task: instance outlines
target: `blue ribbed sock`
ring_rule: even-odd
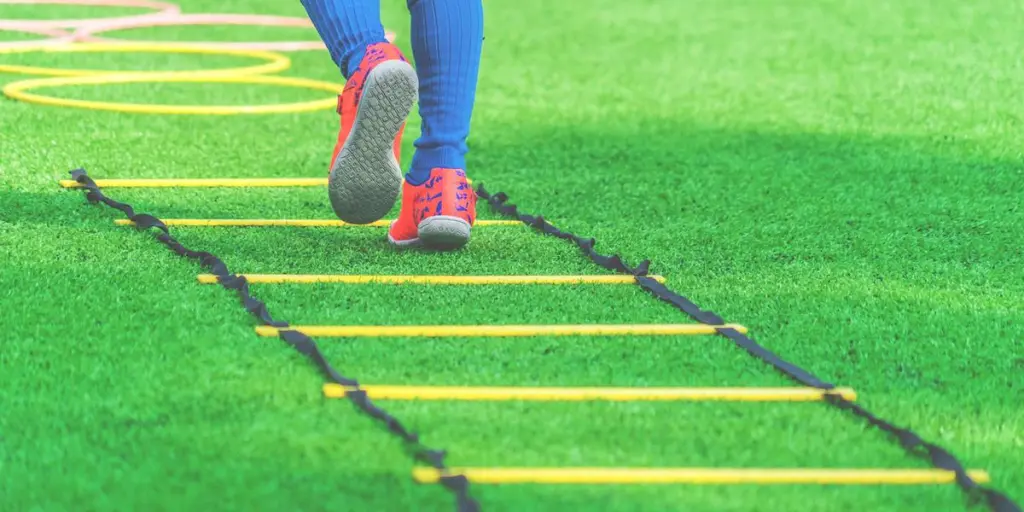
[[[362,59],[368,45],[386,41],[384,30],[381,21],[380,0],[300,0],[309,17],[328,49],[332,59],[346,79],[354,73]]]
[[[428,180],[431,169],[439,167],[465,169],[466,140],[469,134],[470,122],[475,96],[483,39],[483,0],[406,0],[411,14],[411,41],[419,82],[419,112],[422,120],[421,135],[415,142],[416,148],[406,180],[414,186]]]

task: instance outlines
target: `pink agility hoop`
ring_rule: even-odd
[[[10,31],[27,33],[51,37],[49,39],[18,41],[8,41],[0,42],[0,49],[18,48],[54,44],[61,44],[70,42],[74,39],[72,34],[63,30],[52,28],[10,26],[6,24],[6,20],[0,20],[0,31]]]
[[[74,32],[73,37],[75,41],[104,42],[120,42],[126,40],[120,39],[96,37],[96,34],[118,30],[159,26],[224,25],[275,26],[313,28],[312,22],[307,18],[261,15],[227,14],[179,14],[164,16],[150,16],[143,18],[118,20],[81,26]],[[206,48],[219,49],[281,51],[326,50],[322,41],[312,41],[248,42],[182,42],[177,44],[201,46]],[[384,35],[392,43],[395,38],[394,32],[388,32]],[[134,43],[155,43],[158,41],[149,41],[129,40]]]
[[[0,4],[57,5],[70,5],[112,7],[131,7],[152,9],[153,12],[136,15],[105,18],[76,19],[35,20],[0,19],[0,25],[12,29],[28,29],[77,28],[97,23],[120,22],[145,19],[152,16],[166,16],[180,13],[180,7],[174,4],[150,0],[0,0]]]

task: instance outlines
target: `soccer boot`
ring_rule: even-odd
[[[427,181],[417,187],[406,182],[403,185],[401,210],[399,216],[389,227],[388,240],[395,246],[405,246],[422,245],[429,248],[443,250],[460,248],[468,242],[476,216],[475,209],[477,198],[468,181],[464,170],[458,169],[435,168]]]
[[[415,71],[398,48],[388,43],[376,43],[368,47],[358,69],[348,80],[338,101],[341,126],[331,162],[328,184],[330,201],[336,214],[342,221],[353,224],[366,224],[379,220],[391,210],[400,192],[403,179],[399,163],[401,139],[405,124],[418,94],[418,79]]]

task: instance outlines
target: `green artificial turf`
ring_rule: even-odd
[[[1021,197],[1024,186],[1020,40],[1023,12],[996,0],[934,3],[837,0],[818,2],[562,1],[486,2],[487,34],[469,157],[470,177],[567,230],[598,239],[597,250],[655,262],[651,269],[702,307],[750,328],[752,338],[831,383],[855,388],[866,408],[952,451],[967,467],[990,471],[994,488],[1024,500],[1024,266]],[[69,169],[85,167],[93,177],[324,177],[339,122],[332,112],[230,117],[129,115],[31,105],[0,100],[0,304],[5,328],[0,350],[0,500],[5,510],[152,509],[451,510],[453,497],[441,488],[411,482],[413,462],[396,437],[347,402],[322,398],[323,378],[305,358],[277,339],[261,338],[233,292],[196,282],[197,264],[174,255],[147,234],[112,224],[121,212],[85,203],[82,192],[57,188]],[[927,468],[889,437],[847,413],[820,404],[379,402],[456,466],[635,466]],[[722,337],[600,337],[596,338],[317,340],[329,361],[343,373],[368,384],[786,386],[793,384]],[[296,324],[407,324],[691,322],[686,316],[632,286],[291,285],[252,285],[275,317]],[[478,228],[468,249],[449,254],[390,250],[380,228],[171,228],[185,246],[218,254],[234,272],[392,274],[606,274],[568,243],[515,226]],[[793,510],[964,510],[966,501],[954,486],[472,486],[484,510]],[[161,218],[333,218],[324,189],[107,189],[110,196]],[[39,92],[80,99],[187,104],[276,103],[331,97],[322,91],[221,84],[128,84],[47,89]],[[252,64],[255,60],[221,56],[0,54],[0,63],[104,69],[199,69]],[[106,34],[131,39],[273,40],[314,39],[313,30],[261,27],[163,27]],[[183,11],[305,15],[298,2],[187,0]],[[3,5],[0,18],[49,18],[124,15],[132,9]],[[303,52],[284,75],[340,81],[325,52]],[[410,56],[407,13],[401,0],[384,1],[384,21]],[[402,161],[409,162],[420,122],[414,114],[406,131]],[[500,218],[481,203],[480,218]],[[5,41],[30,37],[4,31]],[[25,77],[0,74],[2,84]]]

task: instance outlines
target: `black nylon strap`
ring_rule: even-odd
[[[226,289],[235,291],[245,309],[265,325],[281,328],[289,326],[287,322],[274,320],[264,303],[250,294],[249,285],[245,277],[231,273],[224,262],[211,253],[189,250],[171,236],[166,225],[156,217],[146,214],[137,214],[131,206],[108,198],[88,175],[84,169],[71,170],[71,177],[85,188],[87,200],[94,203],[99,202],[122,212],[141,230],[156,228],[160,231],[155,238],[176,254],[195,260],[203,267],[216,276],[219,284]],[[326,378],[332,382],[357,389],[346,392],[346,397],[361,411],[384,425],[389,432],[403,440],[406,450],[415,459],[445,472],[445,451],[432,449],[421,443],[417,434],[409,430],[396,418],[373,403],[355,380],[342,375],[330,365],[313,339],[296,331],[281,331],[279,337],[301,354],[307,356]],[[469,495],[468,482],[464,476],[446,476],[441,478],[441,484],[455,495],[457,512],[479,512],[480,504]]]
[[[571,241],[576,244],[589,259],[605,269],[636,276],[636,284],[655,297],[669,303],[698,322],[705,324],[720,325],[726,323],[720,316],[702,309],[685,297],[674,292],[662,284],[647,277],[650,261],[646,260],[636,267],[630,267],[617,255],[608,256],[597,253],[594,248],[594,239],[583,239],[571,233],[565,232],[546,222],[543,217],[520,213],[515,205],[508,203],[508,196],[503,193],[489,194],[482,184],[477,187],[477,194],[499,213],[517,219],[544,234]],[[949,452],[938,446],[924,441],[912,431],[898,427],[837,394],[825,393],[826,403],[847,411],[891,435],[911,454],[927,459],[934,467],[955,472],[957,485],[962,489],[971,503],[984,500],[992,512],[1022,512],[1020,506],[1011,501],[1008,497],[996,491],[979,485],[970,478],[962,464]],[[717,332],[765,363],[792,379],[804,385],[825,390],[834,389],[833,385],[822,380],[805,370],[784,360],[747,336],[732,328],[718,328]]]

